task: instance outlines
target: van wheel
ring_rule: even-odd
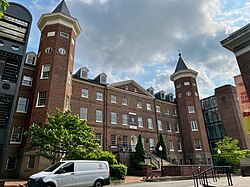
[[[54,183],[47,183],[43,186],[46,187],[56,187]]]
[[[103,186],[102,181],[98,180],[94,183],[94,186],[92,187],[102,187]]]

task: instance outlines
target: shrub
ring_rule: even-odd
[[[140,169],[148,167],[151,168],[149,167],[153,167],[153,165],[149,163],[140,162],[138,165]]]
[[[110,174],[112,179],[119,180],[124,180],[127,173],[127,167],[123,164],[117,164],[115,165],[110,165]]]

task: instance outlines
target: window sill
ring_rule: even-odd
[[[35,108],[44,108],[46,106],[44,105],[40,106],[35,106]]]
[[[203,149],[195,149],[195,151],[201,151]]]
[[[18,113],[23,113],[24,114],[28,112],[26,111],[15,111]]]

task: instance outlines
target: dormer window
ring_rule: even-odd
[[[137,88],[134,88],[134,92],[137,92]]]
[[[28,64],[32,65],[36,65],[36,55],[32,53],[27,53],[26,59],[25,63]]]
[[[160,95],[161,99],[165,99],[165,95],[164,92],[161,92]]]
[[[107,84],[107,78],[106,73],[105,75],[104,73],[100,75],[100,83],[105,84]]]
[[[151,86],[148,90],[148,92],[152,95],[154,95],[154,90]]]
[[[86,68],[81,68],[80,73],[80,78],[83,79],[88,79],[88,71],[90,71]]]
[[[125,90],[128,90],[128,85],[125,85]]]

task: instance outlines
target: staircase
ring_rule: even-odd
[[[149,158],[150,158],[150,160],[151,164],[152,164],[158,169],[162,168],[161,167],[161,158],[154,154],[149,152],[146,152],[146,157]],[[162,163],[164,167],[165,166],[172,165],[172,164],[164,159],[162,159]]]
[[[214,187],[225,186],[225,181],[221,182],[221,180],[219,183],[219,181],[223,175],[224,177],[225,175],[228,186],[233,186],[232,179],[230,171],[230,166],[215,166],[203,171],[201,171],[201,168],[193,172],[194,187],[200,187],[198,186],[209,187]]]

